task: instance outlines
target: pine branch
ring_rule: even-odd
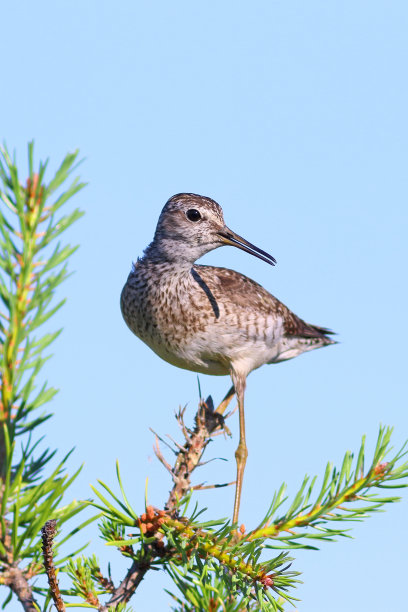
[[[397,467],[397,463],[407,454],[406,443],[393,459],[384,462],[385,456],[389,453],[392,428],[380,427],[379,433],[373,459],[369,469],[364,474],[365,446],[365,436],[364,436],[353,471],[354,456],[349,451],[345,454],[341,468],[338,472],[331,464],[327,464],[321,488],[316,500],[313,504],[309,501],[315,486],[316,478],[309,483],[309,478],[305,477],[300,489],[288,511],[281,518],[272,517],[284,501],[284,485],[275,496],[269,511],[262,524],[246,536],[247,541],[269,538],[280,541],[278,548],[311,547],[298,541],[302,539],[331,540],[336,536],[346,536],[346,530],[325,526],[348,521],[360,521],[382,508],[385,504],[400,501],[397,496],[379,497],[377,493],[369,493],[374,489],[400,488],[407,487],[407,483],[388,484],[397,480],[405,480],[408,476],[408,461]],[[313,534],[300,528],[313,528]]]
[[[0,584],[10,588],[11,592],[16,595],[26,612],[38,612],[32,590],[29,584],[29,580],[37,573],[38,568],[30,567],[26,569],[21,569],[13,564],[13,551],[11,537],[12,527],[9,521],[5,517],[0,523],[0,531],[2,546],[2,550],[0,556]]]
[[[42,549],[45,568],[50,589],[50,592],[56,608],[58,612],[65,612],[66,608],[62,599],[56,574],[56,570],[53,559],[53,542],[56,532],[56,520],[48,520],[42,528],[42,540],[43,544]]]
[[[29,584],[27,572],[17,567],[9,567],[5,572],[1,574],[0,580],[0,584],[9,587],[12,592],[16,595],[22,606],[25,612],[38,612],[38,605],[33,595],[32,589]]]
[[[180,409],[176,417],[185,439],[185,444],[177,450],[174,466],[171,470],[172,478],[174,483],[164,509],[171,514],[176,510],[180,501],[191,488],[191,475],[198,465],[213,433],[217,430],[221,431],[225,426],[224,419],[221,414],[213,409],[212,399],[208,397],[207,402],[201,401],[195,419],[195,426],[192,431],[185,426],[184,419],[185,409]],[[126,575],[107,603],[107,607],[116,607],[120,604],[127,603],[133,595],[146,574],[151,567],[151,563],[157,555],[157,542],[145,545],[145,554],[143,560],[134,560]],[[232,387],[225,397],[221,405],[224,411],[235,392]],[[163,464],[163,457],[159,448],[156,435],[156,441],[155,454]]]
[[[340,471],[328,464],[320,490],[314,502],[310,502],[316,481],[305,478],[299,491],[283,516],[275,516],[285,500],[283,485],[275,496],[270,508],[258,527],[246,533],[242,525],[239,534],[228,520],[200,522],[197,509],[188,517],[187,511],[191,493],[190,477],[188,481],[190,493],[181,500],[176,500],[172,509],[161,510],[148,506],[143,514],[138,516],[127,500],[118,468],[117,473],[123,501],[118,498],[105,483],[99,483],[114,501],[109,501],[100,490],[92,488],[101,502],[92,504],[104,513],[103,536],[107,543],[133,559],[133,563],[121,585],[111,593],[109,601],[103,609],[115,609],[128,603],[149,568],[164,567],[189,603],[204,608],[203,602],[210,592],[212,599],[207,601],[207,606],[223,601],[226,609],[235,612],[242,609],[271,611],[282,610],[283,602],[295,600],[287,591],[295,586],[297,572],[289,571],[287,551],[269,559],[259,558],[264,550],[278,548],[316,548],[305,542],[333,541],[336,535],[347,535],[346,530],[330,527],[334,522],[361,520],[385,505],[399,500],[393,496],[380,497],[372,490],[407,487],[408,463],[400,463],[407,452],[404,447],[392,458],[385,459],[390,452],[391,429],[381,427],[370,468],[364,470],[365,438],[355,460],[351,452],[346,453]],[[186,443],[183,447],[177,445],[175,472],[178,465],[185,467],[185,459],[179,460],[179,453],[190,454],[190,446]],[[201,403],[195,427],[203,427],[206,421],[200,412],[204,407]],[[199,465],[195,448],[193,463],[187,465]],[[127,533],[128,529],[137,527],[139,533]],[[169,500],[178,483],[176,478]],[[189,435],[182,419],[180,425]],[[208,438],[202,436],[204,446]]]
[[[98,598],[98,594],[95,588],[94,582],[100,582],[99,580],[95,580],[95,575],[93,571],[92,563],[93,559],[80,558],[75,560],[70,560],[66,569],[72,580],[76,593],[80,595],[83,600],[91,607],[100,610],[104,608],[101,604]]]
[[[195,425],[193,430],[186,427],[184,420],[185,408],[179,410],[176,417],[185,439],[184,446],[177,445],[176,450],[176,458],[174,466],[171,471],[174,484],[169,496],[168,500],[165,505],[165,510],[171,513],[178,505],[180,501],[188,492],[191,488],[191,477],[193,472],[200,464],[202,456],[216,430],[218,432],[230,433],[226,427],[224,418],[218,409],[214,411],[211,395],[206,401],[200,401],[200,405],[195,417]],[[234,395],[234,391],[232,387],[223,400],[222,405],[225,406],[231,400]],[[156,443],[155,454],[163,464],[162,455],[157,441]]]
[[[51,416],[37,411],[54,397],[56,390],[44,384],[38,386],[41,371],[48,358],[47,349],[61,332],[41,333],[41,327],[65,302],[55,300],[56,289],[68,275],[67,261],[76,248],[53,242],[83,214],[78,209],[65,215],[60,207],[84,186],[77,178],[53,200],[56,189],[64,185],[75,167],[77,153],[67,155],[49,183],[44,182],[47,162],[39,164],[37,171],[34,170],[34,148],[31,142],[28,147],[28,178],[20,182],[18,167],[6,147],[0,147],[0,583],[11,589],[5,605],[14,591],[26,610],[37,610],[33,594],[41,591],[36,587],[30,588],[29,582],[44,571],[40,561],[39,529],[46,519],[53,517],[63,523],[83,509],[85,504],[76,502],[60,507],[64,494],[78,473],[70,478],[64,472],[68,454],[47,477],[44,473],[56,453],[47,449],[39,453],[40,438],[35,436],[38,427]],[[22,444],[16,461],[15,457],[16,443],[19,436]]]
[[[206,402],[201,401],[195,419],[195,425],[192,430],[188,429],[184,422],[184,410],[180,410],[176,417],[185,438],[185,444],[177,449],[174,467],[170,468],[174,484],[165,506],[166,511],[160,511],[159,519],[163,522],[165,515],[176,513],[181,498],[191,489],[191,474],[199,466],[202,455],[214,432],[223,430],[229,433],[221,414],[213,408],[212,399],[208,398]],[[110,599],[105,606],[98,607],[102,611],[120,608],[128,602],[133,595],[149,569],[156,558],[163,555],[163,543],[160,535],[159,538],[153,537],[151,541],[146,540],[143,545],[142,554],[133,559],[132,564],[118,587],[114,588],[112,583],[99,572],[98,581],[110,595]],[[89,592],[91,587],[88,579],[92,572],[85,579],[84,575],[85,559],[79,565],[69,564],[69,572],[76,586],[75,593],[90,603]],[[108,520],[101,527],[102,533],[107,540],[117,542],[121,552],[127,556],[135,557],[133,550],[130,545],[120,546],[120,540],[124,534]],[[148,536],[150,528],[156,529],[150,523],[150,519],[154,520],[155,512],[152,508],[148,507],[139,524]],[[234,389],[230,389],[221,405],[223,412],[234,395]],[[155,451],[159,458],[163,462],[160,449],[156,447]],[[117,473],[119,482],[124,496],[118,466]],[[139,520],[136,515],[132,515],[132,524]],[[93,563],[88,559],[89,567]],[[129,507],[127,503],[123,508]]]
[[[101,612],[106,612],[112,609],[116,609],[119,605],[128,603],[131,598],[142,581],[146,573],[151,568],[151,563],[147,560],[145,565],[144,562],[134,561],[128,571],[125,578],[122,581],[117,589],[113,593],[106,606],[102,606],[100,609]]]

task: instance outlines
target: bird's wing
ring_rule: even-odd
[[[283,320],[285,335],[307,338],[319,338],[330,340],[326,335],[334,333],[330,330],[323,327],[308,324],[297,316],[286,306],[256,282],[242,274],[230,269],[206,266],[194,266],[196,271],[207,286],[217,302],[222,301],[226,309],[257,312],[261,316],[275,316]]]

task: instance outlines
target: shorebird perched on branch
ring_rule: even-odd
[[[263,364],[275,363],[295,357],[301,353],[335,343],[328,335],[334,333],[325,328],[306,323],[257,283],[238,272],[224,268],[198,265],[194,262],[208,252],[223,245],[232,245],[272,265],[276,263],[275,259],[228,228],[225,224],[221,207],[213,199],[190,193],[181,193],[170,198],[161,212],[153,240],[131,271],[121,294],[121,307],[123,316],[131,331],[163,359],[181,368],[211,375],[230,375],[235,389],[239,411],[240,438],[236,452],[237,472],[233,519],[234,524],[238,519],[243,477],[248,452],[245,439],[244,396],[247,375]]]

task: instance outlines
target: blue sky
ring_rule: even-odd
[[[69,240],[82,246],[71,262],[75,273],[59,292],[69,300],[55,323],[65,327],[46,371],[48,381],[61,389],[52,406],[55,418],[44,428],[49,444],[63,452],[76,445],[70,468],[86,462],[73,494],[85,498],[98,477],[113,484],[116,457],[136,509],[143,506],[145,478],[149,477],[149,500],[161,507],[171,486],[168,477],[153,455],[150,427],[162,434],[178,435],[173,410],[188,403],[191,418],[198,399],[196,375],[165,364],[127,330],[119,311],[119,295],[131,265],[152,237],[160,210],[170,195],[184,190],[211,196],[223,206],[227,225],[277,258],[276,269],[233,248],[219,249],[205,257],[202,262],[234,268],[258,281],[305,320],[337,330],[341,344],[274,366],[264,366],[249,377],[246,398],[248,460],[240,518],[249,527],[258,521],[283,480],[294,495],[305,473],[322,474],[327,459],[339,463],[346,448],[357,450],[362,433],[367,434],[371,450],[380,423],[394,425],[396,448],[407,438],[405,325],[407,296],[407,49],[408,6],[405,2],[351,1],[155,2],[7,2],[2,10],[2,94],[0,100],[0,133],[25,166],[27,140],[35,138],[38,158],[50,157],[53,169],[67,151],[79,148],[86,159],[80,172],[89,185],[75,201],[87,214],[70,232]],[[355,539],[322,546],[322,551],[297,553],[294,568],[303,572],[304,584],[298,590],[301,612],[373,612],[400,609],[406,596],[407,494],[402,502],[353,529]],[[229,462],[212,462],[197,475],[196,482],[226,482],[234,478],[237,418],[229,422],[235,440],[217,440],[207,457],[226,457]],[[154,612],[170,608],[161,586],[169,584],[161,573],[151,573],[138,591],[135,608]],[[231,514],[232,488],[200,493],[200,503],[209,507],[210,518]],[[201,376],[201,388],[218,402],[229,386],[228,378]],[[114,577],[119,578],[127,564],[113,556]],[[107,552],[97,543],[97,553],[107,561]]]

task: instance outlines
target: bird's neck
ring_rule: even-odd
[[[170,261],[166,259],[155,257],[150,257],[145,255],[132,264],[132,268],[128,277],[128,282],[132,285],[135,281],[137,285],[141,282],[147,284],[152,291],[159,290],[162,282],[173,282],[177,288],[181,285],[184,287],[193,281],[192,272],[195,266],[189,262]]]
[[[196,244],[192,245],[187,243],[183,240],[178,240],[163,237],[159,240],[153,240],[145,250],[141,261],[148,263],[156,264],[169,263],[179,268],[190,269],[196,260],[201,257],[210,250],[207,245]]]

